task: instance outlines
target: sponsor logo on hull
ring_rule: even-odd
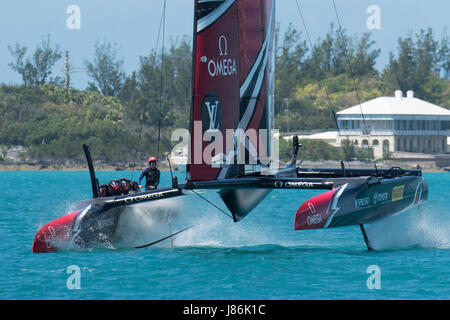
[[[136,196],[132,196],[124,198],[105,201],[109,204],[112,203],[121,203],[130,204],[145,201],[153,200],[163,198],[167,196],[173,195],[179,193],[178,189],[168,191],[160,192],[158,192]]]
[[[274,184],[275,187],[278,188],[313,188],[314,186],[315,185],[311,182],[289,182],[276,181]]]
[[[98,229],[102,229],[113,226],[115,222],[115,218],[113,217],[111,218],[100,220],[97,222]]]
[[[388,192],[385,192],[381,193],[374,193],[373,198],[373,205],[377,205],[377,204],[382,202],[388,200],[389,196]],[[356,208],[360,208],[368,206],[370,203],[370,196],[366,196],[368,197],[359,198],[354,200],[355,206]]]
[[[364,207],[369,205],[370,199],[369,197],[365,197],[363,198],[355,199],[355,207],[357,208]]]
[[[388,200],[388,193],[386,192],[382,193],[375,193],[373,197],[373,203],[376,205],[378,203]]]
[[[339,189],[334,189],[327,192],[321,194],[302,204],[298,210],[296,214],[294,225],[296,230],[309,229],[315,229],[323,227],[327,218],[337,209],[333,207],[332,204],[335,195]]]
[[[404,189],[405,185],[401,185],[401,186],[394,187],[392,191],[392,200],[393,202],[402,200],[403,198]]]
[[[309,209],[311,213],[311,215],[308,215],[307,218],[307,222],[308,226],[309,226],[321,223],[322,221],[322,216],[320,213],[316,213],[316,209],[315,207],[312,203],[308,202],[307,204]]]
[[[76,212],[68,214],[57,219],[47,224],[40,229],[37,233],[33,242],[32,251],[36,253],[57,251],[58,249],[57,244],[66,242],[69,238],[71,233],[71,229],[74,217],[81,211],[76,211]]]

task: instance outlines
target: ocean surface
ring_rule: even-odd
[[[220,211],[198,196],[188,196],[179,201],[180,217],[173,225],[174,232],[190,225],[195,226],[177,236],[172,247],[169,242],[143,249],[103,248],[34,255],[31,250],[34,237],[39,228],[52,220],[70,212],[78,201],[91,198],[89,172],[0,172],[1,189],[0,196],[0,299],[228,299],[273,299],[292,300],[315,299],[450,299],[450,173],[424,173],[429,185],[429,199],[420,212],[414,209],[369,227],[368,232],[377,251],[367,251],[358,226],[324,230],[294,231],[294,217],[299,205],[321,191],[275,190],[250,215],[239,223],[234,223]],[[122,177],[137,179],[138,172],[97,172],[101,183]],[[214,193],[206,197],[221,208],[226,209]],[[163,171],[161,185],[169,185],[170,174]],[[184,173],[178,173],[179,181],[184,181]],[[145,241],[145,231],[139,239]]]

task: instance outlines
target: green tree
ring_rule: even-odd
[[[415,96],[433,103],[441,104],[443,93],[448,85],[444,79],[440,79],[441,69],[446,67],[446,45],[445,38],[439,48],[439,42],[435,40],[432,29],[430,27],[426,30],[421,29],[419,33],[415,35],[415,40],[411,34],[405,38],[399,38],[398,43],[399,45],[397,58],[391,52],[389,64],[383,73],[383,78],[386,83],[388,88],[392,91],[399,89],[405,92],[409,90],[414,90]]]
[[[442,38],[440,45],[439,52],[439,65],[442,70],[443,75],[443,79],[450,80],[450,41],[447,33],[447,29],[445,29]]]
[[[331,76],[336,76],[344,74],[348,74],[352,77],[360,77],[376,74],[375,65],[378,57],[380,53],[380,49],[371,49],[376,44],[371,38],[371,33],[364,33],[360,38],[348,36],[344,30],[335,30],[331,23],[329,31],[323,40],[319,39],[317,44],[315,44],[310,55],[304,63],[304,71],[307,75],[307,79],[319,81]]]
[[[375,45],[375,41],[370,39],[371,35],[370,33],[364,33],[359,42],[357,46],[355,54],[352,59],[352,68],[354,73],[353,76],[359,77],[368,76],[376,76],[377,72],[375,68],[376,61],[382,50],[378,49],[370,50]]]
[[[283,41],[281,45],[277,50],[276,59],[276,74],[275,72],[276,80],[276,112],[280,111],[284,105],[284,99],[291,97],[294,92],[296,84],[301,82],[303,78],[302,69],[304,60],[307,50],[306,43],[301,40],[301,33],[295,29],[291,23],[290,23],[286,32],[284,35]]]
[[[8,46],[10,54],[14,57],[15,61],[8,64],[12,69],[20,74],[25,85],[28,86],[39,86],[49,82],[58,82],[58,78],[50,78],[55,63],[62,57],[62,53],[58,45],[54,48],[51,47],[50,40],[50,34],[42,38],[41,44],[37,46],[31,57],[26,57],[28,49],[26,46],[21,46],[20,44],[16,43],[14,47]]]
[[[88,87],[89,91],[100,91],[103,95],[114,96],[118,96],[123,86],[126,76],[123,67],[124,62],[123,58],[119,57],[119,49],[117,45],[104,41],[100,42],[95,43],[95,56],[93,62],[85,61],[85,65],[87,69],[87,75],[94,81],[88,83]]]
[[[342,140],[342,149],[344,156],[344,160],[349,161],[353,160],[356,156],[356,154],[355,147],[353,141],[352,141],[348,139],[344,139],[346,140]]]
[[[401,37],[398,41],[398,55],[397,59],[391,51],[388,66],[384,71],[384,79],[391,87],[391,91],[394,90],[399,89],[403,91],[412,90],[417,90],[418,86],[415,75],[416,67],[414,52],[414,44],[413,40],[410,36],[404,39]]]
[[[342,157],[340,151],[336,148],[324,141],[320,140],[301,139],[299,142],[302,146],[299,151],[299,156],[297,157],[301,160],[317,161],[320,160],[340,160]],[[279,143],[279,155],[281,160],[285,162],[289,161],[292,156],[292,140],[287,140],[281,137],[280,136]]]

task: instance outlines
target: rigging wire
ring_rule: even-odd
[[[321,79],[320,81],[322,85],[325,90],[326,95],[328,104],[328,107],[332,114],[335,125],[338,132],[338,136],[341,138],[342,137],[340,128],[337,120],[336,115],[333,109],[328,87],[324,79]],[[311,52],[313,52],[314,46],[311,39],[309,31],[307,27],[306,22],[302,13],[298,0],[294,0],[296,1],[297,8],[303,24],[308,40],[311,50]],[[348,160],[347,153],[345,149],[344,150],[343,148],[344,152],[345,161],[347,161],[347,165],[350,167]],[[316,61],[317,60],[317,56],[315,56]]]
[[[152,62],[152,68],[150,72],[149,80],[151,80],[153,76],[154,68],[154,67],[156,60],[161,34],[161,30],[163,29],[163,25],[165,22],[166,0],[164,0],[163,9],[160,20],[157,38],[155,49]],[[131,176],[131,180],[133,180],[134,171],[135,171],[137,155],[139,151],[139,147],[142,134],[145,115],[145,109],[143,109],[141,114],[140,115],[140,123],[139,130],[138,139],[133,160],[134,161],[132,167],[133,168]]]
[[[175,233],[171,234],[170,235],[158,240],[152,242],[144,245],[141,245],[134,248],[138,249],[145,248],[151,246],[152,246],[165,240],[172,238],[177,235],[189,229],[194,227],[194,225],[189,226]]]
[[[343,35],[342,28],[335,0],[332,0],[333,2],[334,9],[339,27],[339,32],[341,36],[341,40],[343,45],[344,53],[345,58],[346,58],[349,69],[349,71],[352,76],[353,72],[353,69],[349,57],[345,40],[345,38]],[[366,122],[365,116],[363,111],[357,83],[356,82],[355,77],[352,77],[352,80],[354,88],[359,105],[364,127],[364,129],[369,139],[371,137],[370,136]],[[373,149],[370,145],[369,140],[368,143],[368,148],[369,152],[372,156],[377,176],[379,175],[378,170],[377,163],[375,157],[373,153]]]
[[[206,198],[202,196],[202,195],[198,193],[194,190],[192,189],[191,191],[202,199],[204,200],[213,206],[221,212],[230,218],[233,219],[233,217],[228,213],[222,209]]]
[[[164,95],[163,86],[163,79],[164,73],[163,75],[164,67],[164,54],[165,46],[164,48],[165,32],[166,8],[166,0],[164,2],[163,16],[162,43],[161,62],[160,83],[160,91],[159,104],[158,125],[158,132],[157,153],[157,157],[159,158],[160,151],[161,129],[161,117],[162,103],[163,93]]]

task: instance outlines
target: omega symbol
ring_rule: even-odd
[[[227,55],[228,55],[228,43],[226,37],[223,35],[221,35],[219,39],[219,52],[220,56]]]
[[[308,206],[311,212],[311,214],[315,214],[316,213],[316,209],[314,205],[312,203],[308,203]]]

